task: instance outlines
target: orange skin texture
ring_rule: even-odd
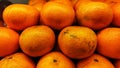
[[[120,37],[120,28],[114,27],[113,28],[111,27],[107,28],[106,28],[100,31],[97,35],[98,39],[98,43],[97,50],[100,54],[104,55],[104,56],[116,59],[120,59],[120,43],[119,45]]]
[[[38,22],[39,18],[40,14],[39,16],[39,11],[33,7],[28,5],[22,4],[13,4],[11,5],[10,5],[6,8],[5,9],[3,12],[3,19],[9,28],[11,28],[17,30],[23,30],[28,27],[31,26],[36,25]]]
[[[93,55],[87,58],[81,60],[77,63],[76,68],[115,68],[113,64],[106,58],[98,54],[93,54]]]
[[[79,5],[79,6],[76,10],[76,14],[78,21],[79,24],[90,28],[94,30],[99,30],[106,27],[112,22],[113,16],[112,8],[106,4],[101,2],[89,2],[87,3],[85,5],[85,3],[81,5]]]
[[[119,59],[114,62],[115,68],[120,68],[120,60]]]
[[[119,11],[120,7],[120,3],[113,6],[113,13],[114,15],[112,24],[116,26],[120,26],[120,12]]]
[[[16,54],[12,54],[8,56],[7,56],[0,60],[0,68],[35,68],[35,65],[33,61],[27,56],[23,53],[14,53]]]
[[[36,68],[75,68],[75,66],[73,62],[68,58],[65,56],[63,56],[65,55],[60,52],[52,52],[50,53],[49,53],[42,57],[39,61]]]
[[[75,17],[75,14],[73,8],[68,5],[62,4],[57,2],[51,1],[49,2],[47,2],[43,7],[41,11],[41,18],[42,24],[47,25],[56,30],[60,30],[67,26],[72,25]],[[51,10],[52,8],[52,12]]]
[[[0,57],[3,57],[13,53],[17,51],[19,47],[19,34],[13,30],[5,27],[0,27]]]
[[[24,53],[28,54],[29,56],[36,57],[41,56],[51,51],[54,46],[55,40],[55,35],[52,29],[47,26],[42,25],[40,26],[32,26],[26,29],[21,33],[19,43],[20,43],[20,47]]]
[[[97,44],[97,39],[96,35],[90,28],[79,26],[69,26],[65,28],[60,32],[60,33],[58,37],[58,43],[60,48],[64,54],[71,58],[76,59],[80,59],[85,58],[93,54],[96,48]]]

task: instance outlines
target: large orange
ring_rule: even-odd
[[[120,68],[120,59],[116,60],[115,59],[114,66],[115,64],[115,68]]]
[[[42,25],[40,26],[32,26],[27,28],[21,33],[19,43],[20,41],[20,47],[24,53],[28,54],[29,56],[36,57],[41,56],[47,53],[52,50],[53,46],[54,48],[55,39],[55,35],[51,28],[50,28],[47,26]]]
[[[80,60],[77,64],[76,68],[115,68],[113,64],[106,58],[98,54],[93,54],[93,55],[87,58]]]
[[[108,27],[110,28],[106,28],[100,31],[97,36],[98,38],[98,42],[97,51],[101,54],[108,57],[116,59],[120,59],[120,28],[114,27]]]
[[[16,54],[12,54],[8,56],[7,56],[0,60],[0,68],[35,68],[35,65],[33,61],[27,56],[23,53],[14,53]]]
[[[39,14],[38,10],[34,8],[31,6],[23,4],[11,4],[13,5],[9,5],[8,8],[7,6],[3,12],[3,18],[8,27],[16,30],[22,30],[30,26],[35,25],[36,25],[39,19]]]
[[[108,5],[106,3],[98,2],[88,2],[90,3],[85,3],[81,5],[80,4],[76,10],[76,14],[78,21],[79,24],[85,26],[92,28],[94,30],[98,30],[108,26],[112,21],[113,17],[113,15],[112,8]]]
[[[17,51],[19,46],[19,34],[13,30],[5,27],[0,27],[0,57],[3,57],[7,55],[12,54],[12,53]]]
[[[41,58],[38,63],[37,66],[37,68],[75,68],[75,66],[73,62],[68,58],[61,53],[59,52],[53,52],[49,53]]]
[[[113,13],[114,15],[112,24],[116,26],[120,26],[120,11],[119,13],[120,9],[120,3],[116,4],[113,6]]]
[[[95,32],[91,29],[86,27],[78,26],[69,26],[65,28],[64,28],[60,33],[58,37],[58,43],[60,47],[60,48],[64,54],[71,58],[76,59],[80,59],[85,58],[93,54],[96,48],[97,44],[97,38]]]
[[[61,30],[63,28],[67,26],[72,25],[72,24],[74,20],[75,14],[73,9],[74,8],[70,6],[65,4],[59,3],[61,2],[49,1],[51,2],[47,2],[43,7],[41,11],[41,16],[42,24],[44,24],[50,26],[52,28],[57,30]]]

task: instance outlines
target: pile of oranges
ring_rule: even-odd
[[[0,53],[0,68],[120,68],[120,14],[120,1],[118,0],[48,0],[29,0],[28,4],[13,4],[6,7],[3,12],[3,21],[4,22],[0,21]]]

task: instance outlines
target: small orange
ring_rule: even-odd
[[[89,3],[85,3],[81,5],[78,5],[78,8],[76,10],[76,14],[78,21],[79,24],[84,26],[92,28],[94,30],[98,30],[106,27],[112,22],[113,16],[113,12],[111,7],[105,3],[99,2],[87,2]]]
[[[28,4],[31,5],[42,4],[48,1],[46,0],[28,0]]]
[[[6,27],[0,27],[0,57],[4,57],[5,56],[13,53],[17,51],[19,46],[19,34],[13,30]]]
[[[16,54],[12,54],[8,56],[7,56],[0,60],[0,68],[35,68],[35,65],[33,61],[27,56],[23,53],[14,53]]]
[[[115,68],[113,64],[106,58],[98,54],[93,54],[93,55],[87,58],[80,60],[77,64],[76,68]]]
[[[120,59],[120,28],[114,27],[108,27],[110,28],[106,28],[100,31],[97,35],[98,39],[98,43],[97,50],[100,54],[104,55],[104,56],[116,59]]]
[[[31,6],[23,4],[11,4],[13,5],[9,5],[8,8],[7,6],[3,12],[3,19],[9,28],[11,28],[17,30],[22,30],[30,26],[35,25],[36,25],[39,19],[39,11]]]
[[[97,38],[95,32],[91,29],[87,27],[77,26],[67,26],[69,27],[65,27],[60,33],[58,37],[58,43],[60,48],[64,54],[71,58],[76,59],[80,59],[85,58],[93,54],[96,48],[97,44]]]
[[[48,0],[51,2],[52,1],[63,4],[68,6],[73,7],[72,1],[70,0]]]
[[[58,2],[52,1],[48,2],[47,2],[43,7],[41,11],[41,18],[42,24],[48,25],[49,26],[54,29],[59,30],[60,30],[67,26],[72,25],[75,17],[75,13],[73,7],[72,7],[68,5],[63,4]]]
[[[28,5],[30,5],[34,7],[40,11],[38,12],[40,12],[43,6],[46,2],[46,0],[28,0]]]
[[[68,58],[61,53],[59,52],[52,52],[50,53],[49,53],[41,58],[38,63],[36,68],[75,68],[75,66],[73,62]]]
[[[42,25],[40,26],[32,26],[27,28],[21,33],[19,41],[20,45],[20,47],[24,53],[28,54],[29,56],[36,57],[41,56],[47,53],[52,50],[53,46],[54,48],[55,39],[55,35],[52,29],[47,26]]]

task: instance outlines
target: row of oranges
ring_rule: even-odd
[[[96,68],[119,68],[120,66],[120,56],[119,52],[120,48],[119,42],[120,28],[116,27],[112,27],[114,26],[120,26],[119,19],[119,13],[120,4],[118,3],[111,7],[111,6],[105,3],[101,2],[95,2],[88,0],[82,1],[84,0],[79,0],[76,4],[75,8],[73,8],[73,4],[68,0],[50,0],[50,1],[46,3],[46,1],[42,0],[30,0],[29,5],[21,4],[13,4],[5,8],[4,12],[3,13],[3,19],[5,23],[8,26],[2,27],[0,27],[0,57],[3,57],[0,61],[0,68],[28,68],[36,68],[34,67],[41,68],[75,68],[75,64],[70,60],[76,60],[80,62],[77,62],[76,68],[91,68],[89,67]],[[35,63],[30,59],[32,58],[36,59],[36,57],[41,57],[38,63],[38,60],[36,66]],[[116,64],[114,66],[109,59],[118,60],[112,63]],[[19,48],[20,49],[22,53],[17,53]],[[73,0],[74,5],[76,1],[77,0]],[[55,50],[52,49],[55,47]],[[78,22],[80,26],[78,26]]]

